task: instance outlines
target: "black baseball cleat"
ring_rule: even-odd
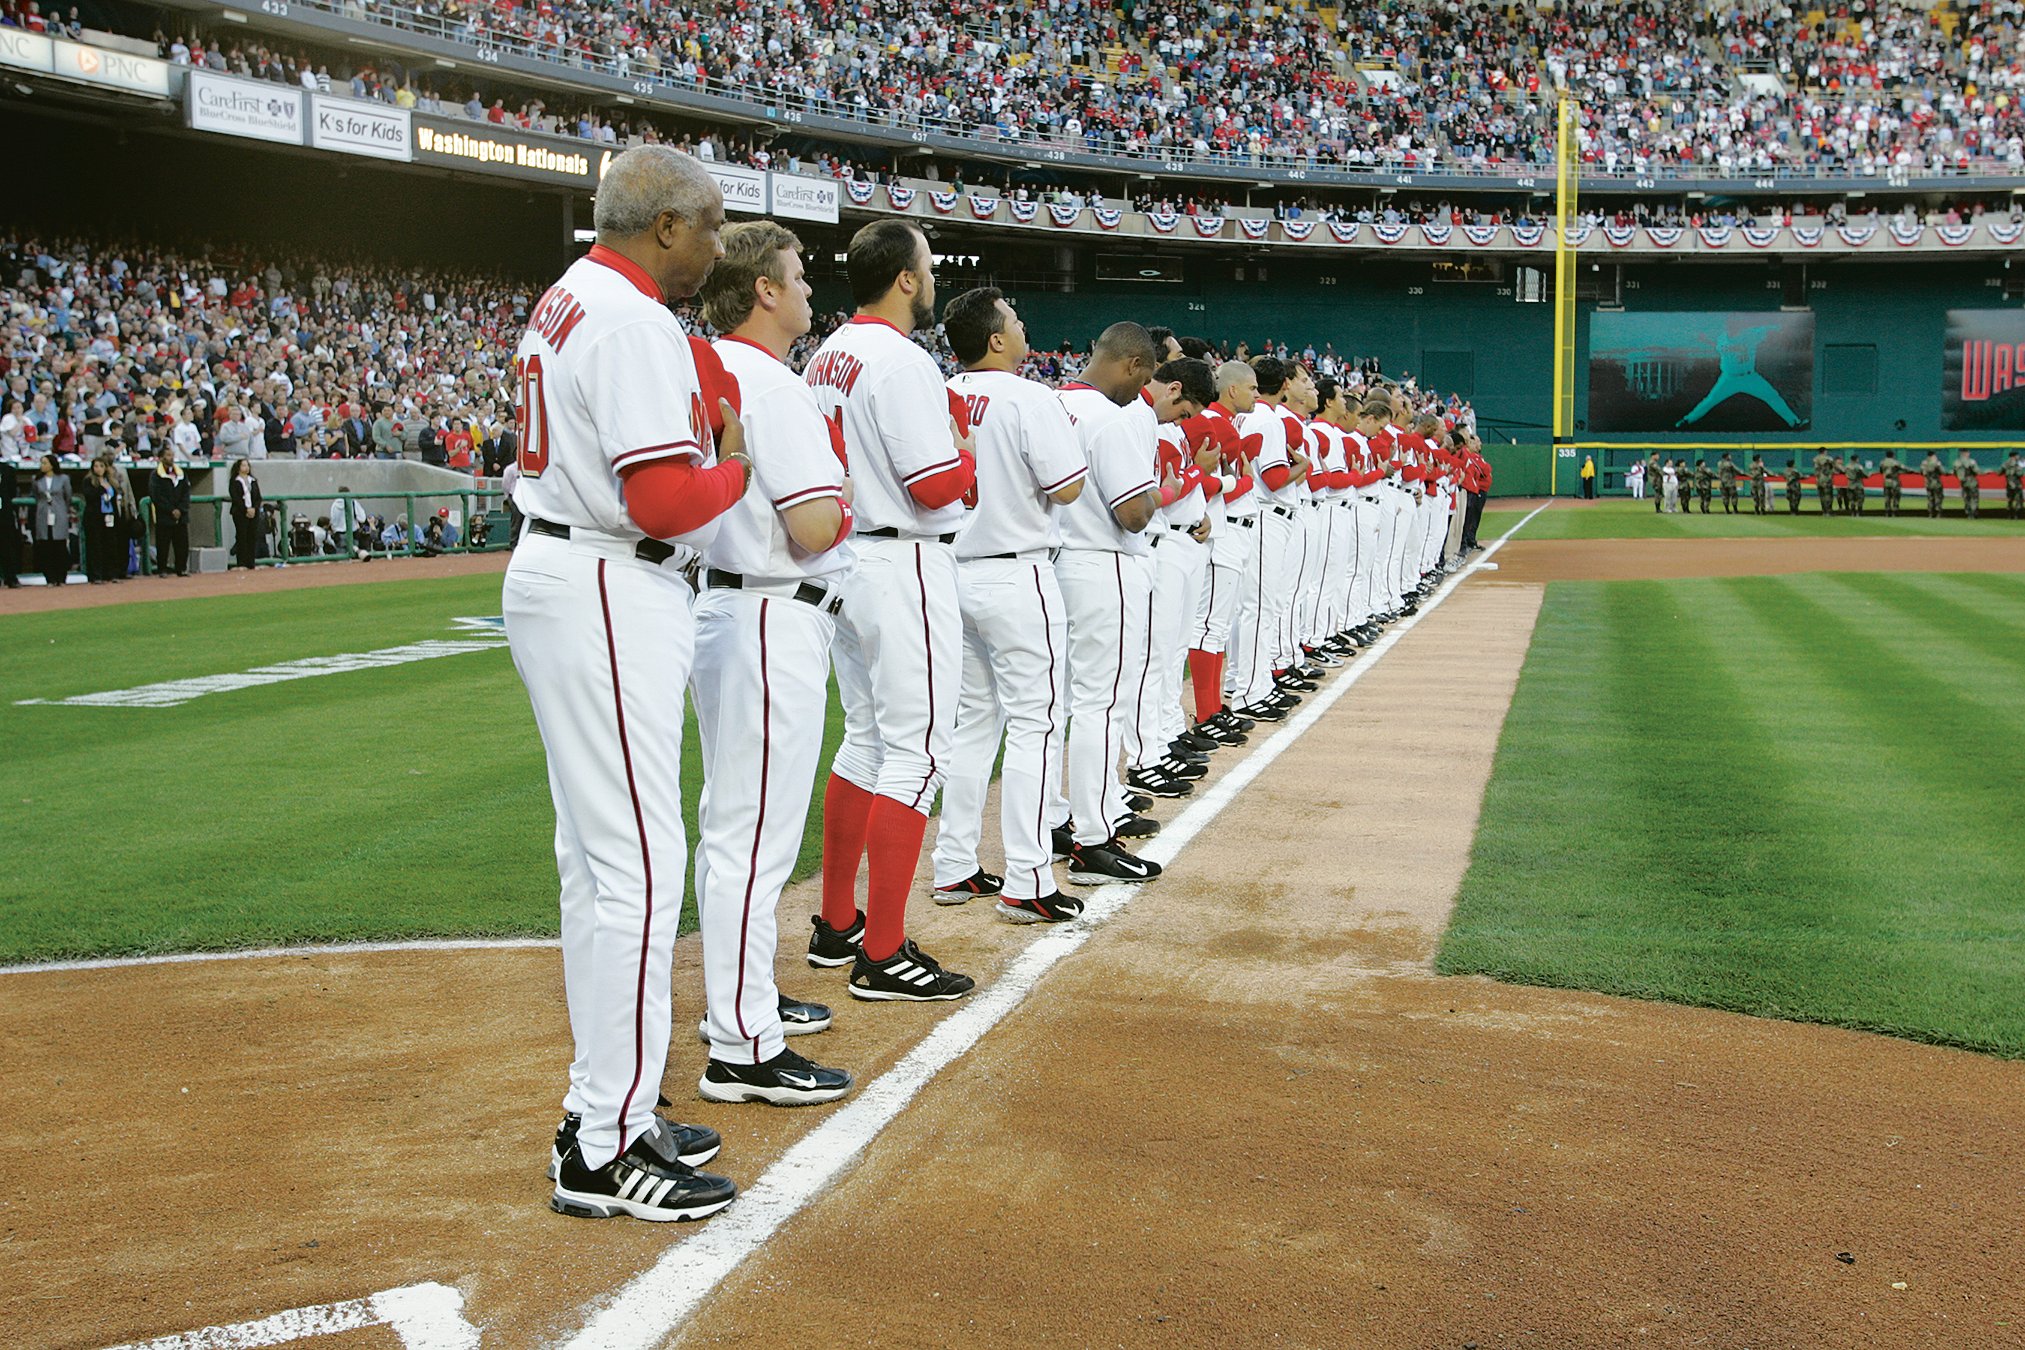
[[[1275,678],[1275,687],[1283,691],[1303,693],[1313,691],[1318,687],[1315,682],[1290,671]]]
[[[1001,896],[995,906],[995,911],[1001,919],[1014,924],[1055,923],[1068,922],[1080,916],[1084,908],[1082,899],[1061,892],[1057,892],[1044,897],[1017,899]]]
[[[974,990],[975,980],[965,975],[945,971],[908,938],[892,956],[881,962],[872,962],[861,950],[854,964],[848,987],[850,995],[864,1000],[881,1001],[932,1001],[953,1000]]]
[[[1102,844],[1084,845],[1078,844],[1071,855],[1067,877],[1071,883],[1086,885],[1144,882],[1158,877],[1162,870],[1158,864],[1139,858],[1127,851],[1116,836]]]
[[[1158,834],[1161,827],[1158,821],[1145,816],[1134,814],[1126,817],[1115,825],[1113,833],[1116,837],[1130,839],[1150,838]]]
[[[1229,729],[1247,733],[1255,729],[1256,722],[1225,706],[1213,718]]]
[[[1218,745],[1226,747],[1240,746],[1246,743],[1248,738],[1244,732],[1213,717],[1211,720],[1197,724],[1196,734],[1215,741]]]
[[[1169,743],[1170,751],[1185,749],[1207,754],[1220,748],[1221,743],[1205,733],[1198,730],[1190,730],[1182,734]]]
[[[727,1103],[761,1101],[778,1106],[799,1106],[835,1101],[850,1092],[854,1079],[848,1071],[818,1066],[790,1049],[785,1049],[765,1063],[745,1065],[728,1063],[712,1057],[698,1083],[699,1093],[708,1100]]]
[[[1155,765],[1129,771],[1126,776],[1126,783],[1136,790],[1157,798],[1176,798],[1190,795],[1193,789],[1191,784],[1166,771],[1162,766]]]
[[[998,895],[1003,890],[1003,878],[980,869],[969,878],[947,886],[937,886],[932,893],[935,902],[942,905],[960,905],[975,897],[990,897]]]
[[[624,1214],[650,1221],[662,1222],[700,1219],[721,1210],[735,1198],[738,1187],[728,1178],[698,1171],[679,1160],[674,1132],[664,1122],[635,1140],[618,1156],[595,1170],[584,1163],[576,1139],[561,1154],[550,1207],[558,1213],[575,1217],[604,1218]]]
[[[1072,822],[1062,826],[1054,827],[1050,830],[1051,844],[1051,861],[1057,861],[1068,857],[1073,845]]]
[[[1210,759],[1209,753],[1171,745],[1162,759],[1167,762],[1206,765]]]
[[[1297,665],[1288,672],[1306,681],[1317,682],[1322,679],[1325,673],[1322,667],[1310,663]]]
[[[807,954],[808,965],[817,968],[834,968],[852,963],[857,957],[863,938],[865,919],[863,912],[858,910],[850,927],[840,931],[830,926],[819,914],[811,916],[813,931]]]
[[[678,1160],[689,1167],[699,1166],[715,1157],[721,1149],[721,1138],[716,1131],[708,1127],[684,1124],[662,1119],[661,1125],[673,1133]],[[546,1176],[553,1180],[557,1178],[562,1155],[575,1144],[582,1117],[576,1113],[565,1113],[556,1130]],[[670,1105],[664,1096],[657,1102],[661,1106]]]
[[[1146,794],[1132,793],[1127,795],[1126,806],[1129,811],[1140,813],[1150,809],[1154,804],[1154,799]],[[1066,856],[1066,848],[1055,857]]]
[[[1323,670],[1339,667],[1344,664],[1343,658],[1331,650],[1319,648],[1309,654],[1309,664]]]
[[[1284,720],[1287,710],[1282,706],[1268,702],[1247,707],[1239,710],[1239,715],[1247,719],[1263,722],[1278,722]]]
[[[1171,759],[1163,761],[1155,767],[1185,784],[1207,776],[1208,768],[1206,761]]]
[[[777,992],[779,1013],[784,1034],[788,1036],[816,1034],[828,1029],[832,1022],[832,1010],[824,1005],[797,1000]],[[705,1045],[709,1044],[707,1020],[701,1020],[698,1025],[699,1040]],[[661,1104],[668,1105],[665,1097]]]

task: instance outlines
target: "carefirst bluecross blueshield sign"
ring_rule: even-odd
[[[246,80],[193,68],[188,74],[185,99],[187,124],[194,130],[300,146],[305,143],[309,95],[303,90],[269,82]]]
[[[413,118],[409,110],[345,98],[317,95],[311,99],[310,143],[313,147],[336,152],[406,162],[412,160]]]

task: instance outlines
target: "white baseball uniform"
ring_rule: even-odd
[[[1246,559],[1255,542],[1257,497],[1249,480],[1241,484],[1237,456],[1227,451],[1219,476],[1218,491],[1209,501],[1212,529],[1209,545],[1209,563],[1200,589],[1191,641],[1195,649],[1221,655],[1226,650],[1244,581]],[[1238,435],[1230,412],[1220,403],[1212,403],[1204,414],[1220,444],[1235,445]],[[1197,709],[1198,718],[1209,717],[1217,709]]]
[[[593,247],[536,304],[515,356],[521,473],[513,498],[530,523],[505,572],[502,603],[511,654],[529,695],[546,753],[555,811],[565,991],[575,1046],[564,1110],[582,1114],[579,1149],[587,1167],[601,1167],[650,1127],[669,1046],[672,948],[682,901],[687,853],[681,806],[682,688],[689,673],[693,643],[691,592],[679,569],[713,535],[715,522],[669,547],[646,540],[627,512],[619,470],[660,460],[709,461],[709,434],[688,341],[647,273],[616,253]]]
[[[1315,491],[1321,523],[1321,567],[1307,622],[1311,645],[1334,636],[1347,626],[1347,595],[1354,548],[1354,532],[1350,510],[1351,493],[1340,481],[1348,473],[1347,432],[1320,419],[1311,426],[1317,450],[1317,467],[1324,484]]]
[[[1232,706],[1242,708],[1260,703],[1275,692],[1275,658],[1280,619],[1287,601],[1286,555],[1292,532],[1293,509],[1281,500],[1291,483],[1276,493],[1262,480],[1268,470],[1289,467],[1286,428],[1277,407],[1261,402],[1239,420],[1237,430],[1241,437],[1260,436],[1260,447],[1254,459],[1256,482],[1248,498],[1259,503],[1251,523],[1252,548],[1248,551],[1226,668],[1226,685]]]
[[[1313,645],[1316,635],[1310,626],[1318,598],[1326,544],[1320,494],[1314,476],[1320,470],[1321,447],[1314,425],[1283,409],[1288,425],[1289,444],[1308,456],[1309,473],[1295,487],[1294,539],[1290,545],[1289,603],[1279,655],[1283,666],[1299,665],[1303,657],[1302,645]]]
[[[933,359],[893,324],[861,315],[838,328],[810,360],[803,376],[843,443],[854,486],[857,568],[846,582],[832,654],[846,726],[831,772],[866,794],[886,798],[925,820],[948,762],[961,682],[962,639],[954,540],[970,520],[962,500],[930,509],[913,497],[910,487],[962,467],[950,430],[948,393]],[[906,862],[906,877],[881,872],[881,850],[873,848],[866,903],[869,950],[873,931],[904,933],[904,906],[918,856]],[[853,879],[863,858],[832,858],[826,843],[825,890],[848,879],[830,872],[847,866]],[[867,957],[883,961],[891,952],[866,950]]]
[[[1190,626],[1197,612],[1199,592],[1209,567],[1210,544],[1196,541],[1191,532],[1209,515],[1204,480],[1182,424],[1170,424],[1157,428],[1156,477],[1164,478],[1170,471],[1181,481],[1181,492],[1171,504],[1158,510],[1146,534],[1153,551],[1153,586],[1150,607],[1148,654],[1138,717],[1142,729],[1140,765],[1158,763],[1172,742],[1187,731],[1180,695]]]
[[[695,654],[690,683],[705,766],[696,857],[696,894],[703,949],[708,1033],[712,1057],[725,1062],[765,1063],[784,1048],[774,973],[777,903],[799,854],[825,728],[834,611],[855,556],[848,542],[812,555],[793,544],[781,514],[797,504],[842,496],[843,466],[832,451],[824,419],[808,386],[768,350],[732,336],[713,347],[741,390],[741,422],[754,467],[754,484],[725,516],[703,555],[695,613]]]
[[[1005,897],[1039,899],[1055,893],[1047,812],[1060,784],[1067,711],[1068,611],[1051,561],[1063,538],[1053,495],[1086,478],[1087,470],[1078,439],[1055,390],[1004,371],[958,373],[948,384],[967,406],[976,444],[980,512],[956,544],[963,637],[962,686],[934,848],[934,881],[939,886],[961,883],[979,870],[977,851],[990,772],[1003,733],[1000,785]]]
[[[1059,824],[1064,814],[1073,816],[1077,844],[1104,844],[1127,813],[1118,772],[1143,657],[1151,587],[1146,535],[1123,529],[1113,514],[1116,507],[1156,488],[1149,410],[1138,398],[1122,409],[1089,385],[1072,383],[1059,392],[1090,471],[1083,493],[1062,512],[1063,546],[1054,565],[1069,615],[1070,728],[1066,764],[1067,812],[1058,801],[1051,824]]]

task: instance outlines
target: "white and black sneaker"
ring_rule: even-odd
[[[1206,739],[1214,740],[1219,746],[1231,747],[1245,744],[1248,738],[1244,732],[1236,729],[1234,725],[1213,718],[1197,725],[1196,734]]]
[[[662,1118],[661,1125],[673,1133],[678,1161],[692,1167],[699,1166],[715,1157],[721,1149],[721,1136],[709,1127],[679,1123]],[[547,1175],[553,1181],[558,1175],[561,1157],[575,1142],[581,1126],[581,1116],[576,1113],[565,1113],[556,1130]],[[664,1097],[659,1104],[668,1105]]]
[[[1128,852],[1118,838],[1114,837],[1104,843],[1091,845],[1078,844],[1071,853],[1067,878],[1072,884],[1087,885],[1144,882],[1158,877],[1162,870],[1158,864],[1137,857]]]
[[[1113,833],[1115,837],[1127,839],[1140,839],[1153,837],[1159,833],[1161,827],[1157,820],[1136,813],[1129,814],[1114,825]]]
[[[1131,770],[1126,775],[1126,784],[1136,790],[1157,798],[1176,798],[1191,795],[1194,787],[1160,765],[1153,765]]]
[[[1135,813],[1142,813],[1151,808],[1155,800],[1146,794],[1133,793],[1127,795],[1126,802],[1127,809]],[[1065,850],[1056,857],[1066,856]]]
[[[881,962],[872,962],[861,950],[855,961],[848,985],[850,995],[864,1000],[885,1001],[944,1001],[963,997],[975,988],[975,980],[965,975],[944,971],[934,959],[921,952],[912,940],[907,939],[892,956]]]
[[[1218,711],[1211,719],[1228,730],[1240,733],[1248,733],[1256,728],[1255,722],[1226,706]]]
[[[1084,908],[1082,899],[1061,892],[1057,892],[1044,897],[1016,899],[1001,896],[994,908],[1002,919],[1015,924],[1056,923],[1071,921],[1080,916]]]
[[[816,1034],[828,1029],[832,1021],[832,1010],[824,1005],[797,1000],[778,992],[778,1007],[783,1033],[788,1036]],[[699,1021],[698,1029],[699,1041],[708,1046],[707,1019]]]
[[[1188,750],[1203,754],[1209,754],[1220,748],[1222,743],[1214,738],[1197,730],[1186,731],[1169,743],[1169,751],[1174,752]]]
[[[618,1156],[595,1170],[585,1165],[575,1139],[561,1155],[550,1207],[558,1213],[577,1217],[604,1218],[624,1214],[650,1221],[662,1222],[700,1219],[721,1210],[736,1197],[737,1187],[729,1178],[697,1171],[680,1160],[673,1130],[658,1120],[655,1128],[635,1140]]]
[[[1051,842],[1051,861],[1058,861],[1068,857],[1073,845],[1073,831],[1069,823],[1062,826],[1053,827],[1050,832]]]
[[[863,911],[857,911],[850,927],[843,930],[836,929],[827,924],[820,914],[811,916],[813,931],[807,955],[809,965],[816,968],[832,968],[851,964],[857,957],[862,943],[865,921]]]
[[[798,1106],[834,1101],[848,1093],[855,1079],[848,1071],[818,1066],[791,1050],[785,1049],[765,1063],[745,1065],[728,1063],[712,1057],[699,1081],[699,1093],[708,1100],[727,1103],[762,1101],[778,1106]]]
[[[960,905],[975,897],[991,898],[999,895],[1003,888],[1003,877],[987,872],[980,868],[970,877],[947,886],[936,886],[931,895],[938,905]]]
[[[1187,785],[1206,776],[1208,772],[1207,761],[1172,759],[1162,760],[1155,768],[1180,781]]]

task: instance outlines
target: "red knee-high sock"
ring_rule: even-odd
[[[1198,723],[1216,714],[1223,705],[1221,685],[1222,679],[1222,654],[1192,648],[1189,653],[1189,665],[1194,695],[1195,719]]]
[[[905,938],[905,909],[922,849],[927,816],[880,795],[871,806],[867,841],[868,879],[864,949],[867,959],[881,962],[894,954]]]
[[[857,917],[856,882],[860,864],[865,854],[869,819],[875,796],[835,773],[829,778],[825,796],[822,871],[822,915],[825,922],[839,931],[850,928]]]

